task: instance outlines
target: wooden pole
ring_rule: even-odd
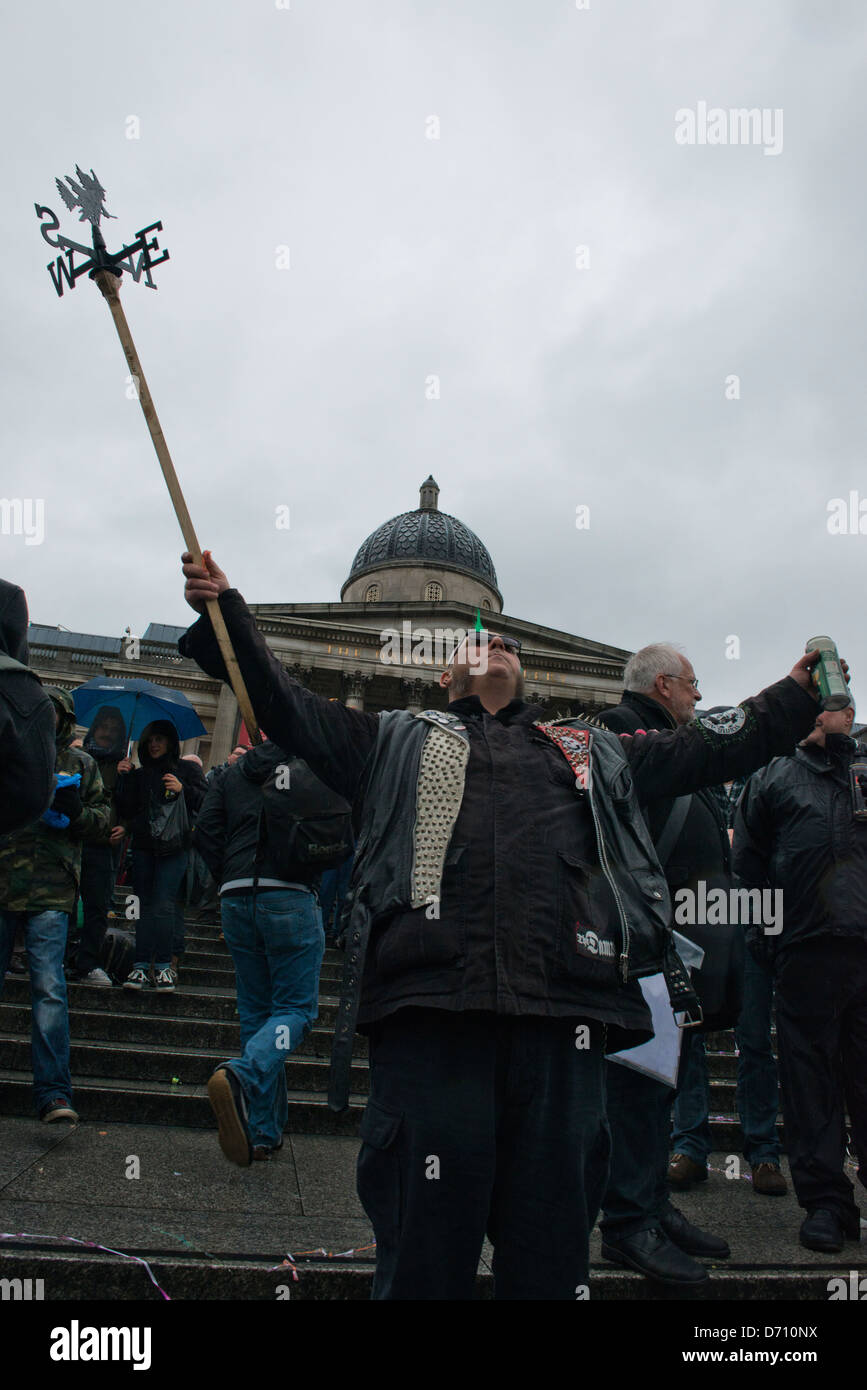
[[[120,277],[107,270],[98,270],[93,276],[110,309],[116,330],[131,373],[137,384],[137,392],[142,409],[185,542],[197,565],[204,565],[201,549],[190,516],[120,300]],[[253,743],[261,742],[261,734],[221,611],[217,600],[207,600],[207,609],[247,731]]]

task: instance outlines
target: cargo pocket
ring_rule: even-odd
[[[593,983],[611,983],[616,977],[617,947],[611,938],[609,924],[612,920],[613,902],[609,905],[610,894],[600,870],[565,851],[560,850],[557,857],[558,896],[558,939],[559,973]]]
[[[362,1205],[373,1227],[378,1241],[384,1242],[381,1237],[399,1230],[402,1206],[402,1181],[398,1139],[404,1116],[386,1111],[375,1101],[369,1099],[362,1118],[359,1131],[362,1145],[357,1162],[357,1190]]]
[[[464,965],[466,953],[466,845],[451,847],[445,857],[441,900],[431,897],[426,906],[398,912],[378,930],[375,947],[376,974],[384,982],[412,972],[458,969]]]

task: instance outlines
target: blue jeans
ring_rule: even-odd
[[[11,954],[17,927],[23,927],[28,958],[31,992],[32,1022],[31,1038],[35,1104],[38,1115],[54,1099],[71,1103],[72,1095],[69,1059],[70,1045],[66,982],[63,967],[69,920],[67,912],[48,910],[36,913],[13,912],[0,909],[0,994]]]
[[[780,1144],[777,1133],[778,1095],[777,1067],[772,1048],[771,1033],[771,1018],[774,992],[773,967],[760,965],[747,950],[744,980],[744,995],[741,1016],[734,1033],[739,1051],[736,1102],[744,1137],[744,1155],[751,1165],[767,1162],[780,1164]]]
[[[135,964],[147,967],[152,961],[158,966],[168,966],[171,960],[173,940],[176,928],[176,912],[175,903],[187,864],[187,851],[165,857],[158,857],[148,851],[133,849],[133,884],[140,901],[140,916],[136,930]]]
[[[318,1016],[319,973],[324,952],[324,936],[318,899],[313,892],[284,889],[221,898],[222,929],[235,966],[237,1002],[241,1023],[242,1058],[226,1062],[241,1082],[247,1107],[251,1145],[275,1148],[281,1141],[288,1115],[285,1058],[300,1045]]]
[[[682,1049],[677,1091],[673,1111],[673,1133],[671,1139],[671,1152],[683,1154],[702,1166],[706,1165],[713,1144],[709,1125],[709,1087],[704,1036],[696,1031],[687,1029],[683,1031]]]

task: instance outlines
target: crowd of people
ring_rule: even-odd
[[[0,587],[0,986],[18,930],[31,965],[36,1109],[44,1120],[73,1118],[63,954],[77,890],[84,907],[75,976],[100,985],[99,940],[116,876],[118,847],[131,839],[132,882],[141,907],[126,988],[170,991],[176,986],[182,885],[194,852],[207,867],[200,906],[217,907],[235,968],[242,1051],[216,1068],[207,1086],[224,1155],[244,1167],[279,1150],[287,1120],[285,1061],[315,1022],[325,931],[335,901],[346,965],[333,1047],[329,1104],[345,1108],[355,1029],[368,1035],[371,1088],[362,1123],[357,1190],[377,1236],[376,1299],[471,1298],[484,1236],[492,1240],[497,1298],[570,1299],[588,1282],[588,1236],[599,1216],[604,1258],[674,1287],[701,1287],[709,1277],[702,1259],[726,1259],[728,1242],[686,1220],[670,1193],[707,1178],[711,1139],[705,1035],[733,1025],[738,1047],[737,1104],[754,1191],[761,1200],[786,1194],[776,1119],[782,1109],[791,1182],[805,1213],[798,1238],[806,1248],[835,1253],[860,1237],[860,1215],[845,1167],[848,1119],[862,1186],[867,1180],[867,765],[853,733],[854,701],[846,694],[820,703],[812,676],[818,653],[805,653],[785,677],[733,709],[699,710],[700,685],[688,657],[666,642],[647,645],[626,664],[622,702],[595,718],[548,719],[523,697],[520,643],[489,631],[469,635],[440,677],[448,709],[370,714],[312,694],[276,662],[243,599],[208,555],[203,566],[183,556],[187,601],[201,615],[178,646],[213,678],[229,680],[205,605],[218,599],[257,720],[272,737],[208,773],[181,752],[173,724],[157,720],[140,734],[136,768],[119,711],[103,708],[77,749],[69,692],[41,686],[26,664],[26,604],[14,585]],[[750,918],[679,918],[674,903],[749,903]],[[663,982],[670,1028],[660,1026],[651,985]],[[782,892],[783,918],[761,914],[766,891]],[[771,1036],[775,1006],[780,1092]]]

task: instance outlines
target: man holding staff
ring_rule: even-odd
[[[449,693],[449,711],[371,715],[316,696],[288,676],[269,650],[245,604],[207,552],[202,566],[185,553],[186,599],[198,613],[217,600],[257,717],[271,735],[359,809],[358,849],[345,919],[348,961],[334,1050],[340,1063],[356,1022],[370,1037],[371,1090],[362,1128],[357,1187],[378,1239],[375,1299],[471,1299],[484,1234],[493,1241],[496,1297],[508,1299],[570,1299],[586,1295],[589,1237],[605,1187],[609,1148],[603,1089],[603,1054],[649,1038],[649,1016],[637,980],[664,967],[677,1008],[688,1008],[689,983],[671,948],[667,886],[638,809],[638,799],[682,794],[741,775],[791,749],[816,721],[810,670],[818,654],[802,656],[789,675],[731,712],[730,720],[697,720],[677,730],[617,736],[574,719],[547,726],[519,696],[523,677],[517,644],[491,633],[470,634],[439,681]],[[207,615],[180,640],[179,650],[215,678],[227,676]],[[340,1076],[333,1081],[332,1106],[346,1102]]]

